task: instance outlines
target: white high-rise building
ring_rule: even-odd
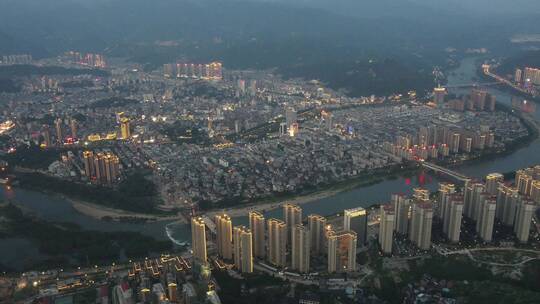
[[[234,235],[233,239],[234,243],[234,259],[235,265],[239,271],[245,273],[249,273],[253,272],[253,256],[252,235],[251,231],[247,227],[243,226],[238,226],[234,228]]]
[[[283,213],[285,221],[287,228],[287,233],[288,235],[287,240],[288,245],[290,241],[292,236],[292,228],[296,226],[297,225],[302,223],[302,209],[300,206],[288,203],[287,203],[283,205]]]
[[[391,254],[392,252],[393,239],[393,235],[395,219],[395,210],[392,204],[388,204],[386,205],[381,205],[380,210],[380,215],[379,238],[379,242],[382,252],[386,254]]]
[[[395,211],[395,231],[401,235],[405,235],[408,233],[409,225],[409,221],[411,210],[411,206],[412,200],[407,198],[405,195],[399,194],[392,194],[391,198]]]
[[[516,186],[519,193],[520,194],[529,196],[531,188],[532,182],[534,179],[532,175],[534,171],[530,168],[525,168],[527,169],[523,169],[516,171],[515,180]]]
[[[473,220],[477,220],[477,215],[479,208],[479,204],[481,195],[485,192],[485,184],[477,182],[473,182],[471,183],[467,183],[464,192],[464,203],[465,215]]]
[[[486,178],[485,191],[491,195],[496,195],[499,184],[500,183],[504,181],[504,177],[502,174],[498,173],[492,173],[486,176]]]
[[[439,218],[443,220],[445,219],[450,207],[450,198],[455,192],[455,185],[450,183],[440,183],[439,186],[438,202],[439,214]]]
[[[325,252],[325,245],[324,247],[325,239],[324,235],[325,231],[325,227],[327,222],[325,218],[319,215],[313,214],[308,216],[308,225],[310,236],[311,246],[311,250],[315,256]]]
[[[249,214],[250,229],[253,237],[253,253],[255,257],[260,258],[265,258],[266,254],[265,241],[265,220],[264,216],[260,213],[256,211],[250,211]]]
[[[514,231],[518,240],[522,243],[528,242],[529,237],[530,233],[530,229],[533,216],[537,208],[533,200],[523,198],[519,201],[517,210],[516,215],[516,219],[514,225]]]
[[[496,199],[493,197],[489,197],[481,200],[480,205],[481,206],[480,211],[476,225],[476,229],[480,237],[486,242],[491,242],[492,240],[496,209]]]
[[[192,239],[192,247],[193,255],[194,259],[201,263],[206,264],[207,258],[206,239],[205,228],[205,224],[204,220],[200,217],[194,217],[191,219]]]
[[[269,262],[277,266],[281,266],[282,267],[286,266],[286,251],[287,229],[287,225],[283,221],[276,219],[269,219],[267,223],[268,223],[268,244],[267,246],[268,254],[267,254]]]
[[[296,270],[301,273],[305,273],[309,272],[310,266],[310,254],[311,250],[310,245],[310,237],[309,232],[303,225],[299,224],[293,227],[292,236],[292,249],[291,254],[292,258],[291,269]]]
[[[409,239],[421,249],[426,250],[430,249],[431,243],[431,235],[432,229],[433,211],[431,203],[414,203],[412,213],[411,226],[409,232]]]
[[[449,206],[448,210],[443,223],[443,231],[447,236],[450,242],[459,242],[461,230],[461,224],[464,205],[463,196],[459,195],[452,195],[450,199]]]
[[[510,185],[506,185],[501,183],[498,189],[497,198],[496,200],[497,204],[496,210],[496,214],[503,224],[507,226],[513,226],[515,220],[517,205],[519,197],[518,190]]]
[[[224,259],[229,259],[229,260],[233,258],[232,241],[232,220],[228,215],[224,214],[220,214],[215,216],[215,221],[217,237],[217,244],[218,254]]]

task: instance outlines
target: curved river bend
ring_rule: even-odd
[[[0,187],[0,197],[13,201],[47,220],[56,221],[73,222],[88,230],[111,231],[137,231],[154,237],[158,239],[170,239],[177,244],[190,239],[190,229],[188,225],[173,222],[131,223],[106,222],[78,213],[68,201],[58,196],[45,194],[18,188],[10,190]],[[435,175],[426,174],[421,176],[408,178],[400,177],[396,179],[386,180],[376,184],[339,193],[332,196],[313,201],[302,205],[305,214],[316,213],[323,215],[329,215],[342,211],[343,209],[361,206],[366,207],[376,203],[386,202],[390,199],[390,195],[397,192],[410,193],[415,186],[422,185],[432,190],[437,188],[438,179]],[[540,164],[540,138],[511,154],[488,160],[464,165],[455,169],[467,175],[480,178],[492,172],[508,172],[536,164]],[[467,58],[462,61],[460,66],[449,76],[449,85],[471,83],[476,76],[476,58]],[[510,106],[512,94],[493,87],[488,90],[497,97],[497,102]],[[35,248],[22,244],[19,249],[20,253],[19,257],[27,251],[28,259],[35,255]],[[5,248],[14,242],[21,243],[20,240],[7,239],[9,240],[0,240],[0,248]],[[12,256],[0,254],[0,263],[6,264],[11,263]],[[267,217],[282,217],[281,210],[276,210],[265,213]],[[236,224],[247,224],[246,216],[233,219]],[[469,90],[455,90],[450,93],[463,94]],[[540,113],[534,113],[534,118],[540,121]]]

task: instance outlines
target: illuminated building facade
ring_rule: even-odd
[[[95,153],[91,151],[83,151],[83,159],[85,174],[88,179],[94,183],[111,185],[117,182],[120,176],[120,161],[118,157],[114,154],[110,152],[103,152]]]
[[[309,272],[310,266],[310,254],[311,250],[310,245],[310,235],[308,229],[299,223],[298,225],[294,226],[292,230],[292,247],[291,256],[292,258],[291,269],[296,270],[301,273],[305,273]]]
[[[265,237],[265,220],[264,216],[260,213],[256,211],[250,211],[249,214],[249,218],[250,228],[253,238],[253,253],[255,257],[260,258],[266,258]]]
[[[280,220],[272,218],[268,220],[268,243],[267,248],[268,252],[267,256],[269,262],[277,266],[281,266],[282,267],[286,266],[286,253],[287,231],[287,227],[286,223]]]
[[[356,260],[357,236],[354,231],[343,231],[338,233],[330,232],[328,236],[328,273],[343,272],[349,272],[356,271]]]
[[[204,220],[200,217],[194,217],[191,219],[192,241],[193,258],[200,263],[206,264],[207,260],[207,253],[206,240],[205,225]]]
[[[131,136],[131,130],[130,123],[130,119],[126,117],[122,117],[120,120],[120,124],[121,132],[122,139],[129,139]]]
[[[366,210],[361,207],[356,208],[344,210],[344,222],[343,226],[345,231],[354,231],[357,237],[357,242],[356,242],[358,246],[364,246],[367,240],[367,233],[368,215]]]
[[[442,107],[444,104],[444,102],[446,94],[446,89],[441,87],[436,87],[438,88],[434,88],[433,93],[434,98],[433,101],[437,106],[438,107]]]
[[[313,214],[308,216],[308,227],[310,235],[311,246],[311,250],[315,256],[325,252],[324,239],[324,235],[325,227],[327,222],[325,218],[319,215]]]
[[[178,78],[189,78],[196,79],[215,80],[219,80],[223,79],[223,68],[221,62],[210,62],[212,63],[202,64],[189,63],[163,64],[163,73],[164,77],[170,78],[175,76]]]
[[[504,181],[504,177],[502,174],[498,173],[491,173],[486,176],[486,180],[485,187],[486,192],[490,194],[491,195],[496,195],[499,184],[499,183]]]
[[[240,272],[245,273],[253,273],[253,254],[252,233],[247,227],[243,226],[234,227],[233,237],[234,247],[234,259],[235,265]]]
[[[232,236],[232,219],[227,215],[225,214],[215,215],[215,219],[217,238],[217,244],[218,254],[224,259],[230,260],[233,258],[232,241],[233,243]]]

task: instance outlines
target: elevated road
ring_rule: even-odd
[[[534,98],[538,97],[538,93],[533,90],[534,91],[530,91],[521,87],[506,79],[492,72],[491,71],[491,66],[486,64],[485,63],[482,67],[483,73],[487,76],[497,81],[502,84],[504,84],[522,93],[532,97]]]

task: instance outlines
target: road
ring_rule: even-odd
[[[438,246],[434,246],[438,253],[444,256],[454,255],[459,254],[465,254],[473,261],[493,266],[515,267],[521,266],[531,261],[536,260],[540,260],[540,251],[528,249],[523,249],[508,247],[510,248],[492,247],[480,248],[466,249],[451,251],[447,251],[442,248]],[[504,251],[519,252],[536,254],[538,257],[529,257],[520,262],[516,263],[504,263],[490,262],[479,260],[473,256],[472,252],[479,252],[481,251]]]
[[[510,81],[498,75],[491,72],[490,70],[490,66],[489,65],[485,65],[484,64],[483,69],[484,74],[502,83],[507,85],[520,92],[524,94],[530,95],[532,97],[538,97],[533,93],[516,85]]]

